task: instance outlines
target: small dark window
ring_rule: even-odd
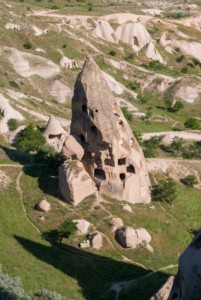
[[[126,169],[128,173],[135,173],[135,169],[133,165],[129,164],[131,165],[127,166],[127,169]]]
[[[98,110],[96,108],[95,112],[98,113]]]
[[[120,120],[119,122],[119,126],[120,124],[123,128],[124,125],[122,120]]]
[[[84,105],[82,105],[82,112],[87,113],[87,107],[84,103]]]
[[[49,139],[57,138],[60,139],[62,134],[54,135],[53,134],[49,134]]]
[[[104,170],[100,169],[95,169],[94,172],[95,179],[96,178],[100,180],[105,180],[106,178]]]
[[[107,157],[104,161],[105,165],[106,165],[114,167],[115,166],[114,161],[114,160],[109,158],[109,160]]]
[[[122,181],[124,181],[126,177],[125,173],[120,173],[120,175],[119,176]]]
[[[83,134],[82,134],[79,136],[82,142],[85,142],[85,139]]]
[[[120,158],[122,159],[118,159],[118,165],[125,165],[126,163],[126,158]]]
[[[114,113],[115,116],[119,117],[121,116],[117,113]]]

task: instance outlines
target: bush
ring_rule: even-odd
[[[18,123],[16,119],[12,118],[8,120],[7,123],[8,126],[10,131],[13,131],[17,129],[18,125]]]
[[[179,63],[183,61],[185,57],[183,54],[181,55],[177,57],[176,57],[175,61],[176,59],[176,62],[180,62]]]
[[[28,152],[28,153],[32,152],[36,152],[40,150],[46,142],[44,137],[37,127],[35,127],[31,124],[29,124],[26,128],[19,133],[16,144],[17,150],[23,152]]]
[[[176,103],[172,106],[167,109],[171,112],[176,112],[183,108],[184,106],[184,104],[180,101],[176,101]]]
[[[184,124],[186,128],[195,129],[199,129],[200,125],[199,126],[199,121],[197,119],[193,118],[188,118],[184,123]]]
[[[176,191],[176,185],[174,181],[174,180],[169,177],[167,179],[161,180],[160,179],[159,184],[152,187],[152,200],[154,201],[167,202],[168,204],[172,204],[173,201],[176,197],[177,196]]]
[[[188,68],[186,67],[182,67],[184,68],[181,68],[180,72],[183,74],[186,74],[188,70]]]
[[[143,147],[144,155],[146,158],[155,157],[156,157],[157,153],[158,150],[161,144],[161,142],[164,136],[162,135],[160,136],[154,136],[152,137],[148,140],[144,142]]]
[[[173,150],[174,151],[175,151],[178,156],[179,152],[183,150],[184,140],[184,139],[178,137],[174,137],[174,138],[171,143],[170,146]]]
[[[26,49],[31,49],[33,46],[31,42],[27,41],[23,44],[23,47]]]
[[[132,61],[133,60],[135,56],[134,53],[130,53],[126,55],[125,60],[128,61]]]
[[[131,122],[133,118],[132,115],[132,114],[128,109],[127,107],[123,107],[121,108],[123,113],[125,117],[128,122]]]
[[[194,187],[193,186],[198,183],[196,176],[192,175],[189,175],[181,179],[181,182],[186,185],[190,187]]]
[[[149,69],[151,69],[155,71],[157,70],[161,70],[166,69],[166,66],[161,63],[157,60],[153,60],[149,62]]]
[[[16,89],[20,89],[20,87],[16,81],[12,80],[10,81],[9,82],[10,86]]]
[[[112,50],[109,52],[109,55],[114,56],[116,56],[116,51]]]

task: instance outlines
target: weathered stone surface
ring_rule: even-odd
[[[135,248],[139,245],[141,245],[145,247],[148,245],[151,240],[151,236],[149,234],[145,229],[141,228],[136,230],[130,227],[121,227],[117,232],[117,233],[119,240],[123,247],[130,248]]]
[[[90,243],[91,247],[95,249],[99,249],[102,248],[103,245],[102,236],[99,232],[95,232],[97,233],[93,233],[90,237]]]
[[[73,221],[75,224],[80,234],[84,234],[84,235],[88,233],[88,230],[90,226],[90,224],[87,220],[83,219],[79,219],[81,220],[73,220]]]
[[[66,201],[74,205],[76,205],[82,201],[85,198],[95,193],[97,189],[94,182],[92,180],[89,175],[84,168],[83,164],[80,162],[76,160],[71,160],[73,161],[66,161],[59,169],[59,187],[62,194]]]
[[[48,212],[51,208],[51,207],[50,203],[46,200],[42,200],[37,206],[37,209],[40,211],[44,212]]]
[[[154,296],[149,299],[152,300],[168,300],[169,298],[170,293],[174,280],[175,277],[174,276],[170,276],[167,281],[162,287]]]
[[[125,200],[132,203],[146,203],[150,202],[150,184],[143,153],[134,136],[114,96],[110,90],[106,82],[102,73],[92,58],[88,57],[77,79],[75,86],[74,95],[72,101],[72,111],[71,134],[84,150],[84,154],[82,160],[85,170],[96,185],[100,192],[117,199],[121,200]],[[66,195],[63,191],[69,190],[69,184],[73,185],[69,181],[69,175],[59,179],[62,187],[61,192],[66,200]],[[60,172],[60,178],[65,173]]]
[[[174,283],[169,296],[168,300],[192,300],[196,299],[197,300],[201,300],[201,243],[201,232],[200,230],[191,243],[179,258],[179,265],[178,272],[175,278]]]
[[[80,143],[77,142],[75,138],[71,135],[70,134],[66,140],[63,147],[63,150],[62,150],[65,156],[68,157],[75,155],[77,159],[78,158],[80,160],[83,158],[84,154],[84,150]]]
[[[51,115],[48,122],[43,134],[48,144],[52,146],[56,151],[61,152],[63,145],[67,137],[67,133],[62,127],[59,121],[52,115]]]
[[[133,212],[131,206],[127,204],[126,203],[123,207],[123,210],[125,210],[132,213]]]
[[[112,232],[116,232],[115,231],[123,226],[123,220],[121,218],[115,217],[117,218],[112,218],[111,222],[112,224]]]

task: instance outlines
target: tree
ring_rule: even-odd
[[[75,224],[72,220],[67,219],[60,225],[58,229],[54,229],[43,233],[44,238],[48,240],[52,243],[53,243],[57,242],[62,243],[63,238],[67,238],[67,239],[73,234],[74,234],[77,229],[76,225]]]
[[[109,55],[114,56],[116,56],[116,51],[112,50],[109,52]]]
[[[40,150],[45,143],[46,142],[44,137],[37,127],[36,128],[33,124],[29,124],[26,128],[19,133],[16,144],[17,150],[23,152],[28,152],[28,153],[32,152],[36,152]]]
[[[190,187],[193,187],[196,183],[197,185],[198,181],[195,175],[189,175],[181,179],[181,182],[186,185]]]
[[[155,157],[156,155],[162,140],[165,137],[162,135],[160,136],[154,136],[152,137],[148,140],[144,142],[143,147],[145,149],[143,149],[145,157]]]
[[[16,119],[14,118],[12,118],[8,120],[7,123],[8,126],[10,131],[13,131],[17,129],[18,125],[18,123]]]
[[[173,201],[176,197],[177,196],[176,191],[176,186],[174,181],[172,178],[168,177],[168,178],[159,181],[158,185],[153,186],[152,189],[152,200],[155,201],[168,202],[166,203],[172,204]]]
[[[199,126],[199,121],[197,119],[193,118],[188,118],[184,123],[185,127],[188,128],[195,129],[199,129],[200,125]]]
[[[182,152],[184,141],[184,139],[178,137],[174,137],[174,138],[171,143],[170,146],[174,151],[176,151],[177,156],[181,150]]]

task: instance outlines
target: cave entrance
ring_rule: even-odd
[[[120,173],[120,175],[119,176],[122,181],[124,181],[126,177],[126,174],[124,173]]]
[[[105,171],[101,169],[96,168],[94,171],[94,175],[96,179],[101,180],[105,180],[106,178]]]
[[[129,173],[134,173],[135,175],[135,169],[133,165],[129,164],[127,167],[126,171]]]
[[[126,163],[126,158],[122,158],[118,159],[118,165],[125,165]]]

